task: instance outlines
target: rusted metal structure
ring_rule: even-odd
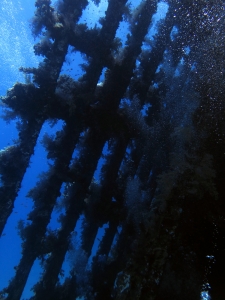
[[[2,184],[0,188],[0,230],[2,231],[11,212],[43,123],[47,120],[64,120],[64,127],[57,134],[55,139],[46,138],[45,144],[48,155],[54,163],[29,193],[34,202],[34,209],[29,215],[29,223],[22,226],[21,233],[23,241],[22,257],[14,276],[2,294],[2,299],[19,300],[34,262],[36,258],[44,257],[42,279],[33,287],[34,293],[33,299],[75,299],[79,297],[86,299],[163,299],[198,299],[208,280],[212,288],[212,299],[223,299],[219,275],[224,262],[224,193],[223,189],[225,174],[224,151],[225,147],[224,130],[224,49],[224,1],[168,1],[168,11],[165,18],[157,24],[157,32],[152,43],[145,38],[157,9],[157,0],[145,0],[131,11],[126,0],[110,0],[105,17],[101,21],[102,28],[88,29],[85,24],[77,24],[82,12],[88,4],[88,0],[63,0],[53,7],[50,0],[37,0],[32,26],[33,34],[45,37],[34,46],[35,53],[45,58],[38,68],[20,68],[26,74],[32,74],[32,83],[16,83],[2,100],[9,114],[19,118],[19,139],[15,145],[4,149],[0,153],[0,170]],[[65,256],[70,246],[71,235],[78,219],[83,212],[86,220],[82,233],[82,253],[89,256],[99,226],[109,223],[90,270],[82,274],[74,270],[62,285],[58,280]],[[65,75],[59,76],[69,45],[88,57],[84,75],[76,81]],[[61,218],[61,228],[56,232],[47,233],[47,226],[63,184],[66,185],[64,195],[66,213]],[[130,33],[123,48],[115,36],[119,25],[125,16],[130,24]],[[92,179],[106,141],[110,147],[98,183]],[[98,84],[101,73],[106,68],[103,84]],[[71,159],[76,146],[80,149],[78,157]],[[214,256],[214,267],[207,259],[207,255]],[[148,108],[145,115],[141,112],[145,104]],[[142,48],[144,42],[152,47]],[[118,225],[123,229],[118,234]],[[172,36],[176,27],[178,33]],[[112,242],[117,235],[117,243]],[[87,280],[79,280],[83,275]]]

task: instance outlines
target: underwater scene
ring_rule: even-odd
[[[0,300],[225,300],[225,75],[225,0],[4,0],[0,1],[0,53],[1,61],[0,84]]]

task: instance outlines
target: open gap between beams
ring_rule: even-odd
[[[99,4],[97,5],[95,5],[94,1],[89,0],[89,4],[88,5],[83,12],[81,17],[79,20],[78,24],[86,24],[88,28],[88,29],[92,29],[96,27],[99,28],[100,28],[103,26],[99,23],[99,19],[105,17],[105,13],[108,7],[108,1],[104,0],[101,0]]]
[[[60,75],[59,76],[65,75],[70,76],[73,80],[77,80],[85,74],[85,72],[82,68],[82,65],[86,64],[86,60],[84,55],[79,51],[75,51],[74,48],[75,47],[69,46],[68,49],[67,56],[66,54],[65,60],[61,69]]]
[[[91,254],[88,259],[87,266],[86,268],[89,270],[91,269],[93,259],[96,255],[98,250],[99,250],[99,246],[105,234],[105,229],[109,228],[109,223],[105,223],[107,224],[103,224],[103,226],[99,227],[97,233],[92,247]]]
[[[129,22],[128,22],[124,20],[122,21],[121,21],[118,28],[116,32],[115,38],[116,40],[116,38],[120,40],[122,44],[121,45],[121,49],[120,47],[118,52],[120,53],[121,50],[125,47],[127,39],[127,35],[130,34],[131,34],[130,27],[130,26]],[[117,58],[116,56],[115,58]],[[118,54],[117,55],[118,57]]]
[[[177,38],[179,32],[178,27],[174,25],[172,29],[170,34],[170,38],[172,42],[176,40],[175,39]]]
[[[84,272],[86,268],[87,258],[86,256],[86,264],[85,261],[85,253],[83,249],[81,247],[81,238],[82,226],[84,218],[85,218],[83,214],[81,214],[78,219],[75,226],[74,231],[71,232],[70,237],[70,249],[68,249],[64,259],[60,273],[62,274],[59,279],[61,285],[62,284],[63,284],[66,278],[70,277],[72,272],[76,271],[79,275],[79,268],[77,262],[78,264],[79,259],[79,255],[80,253],[83,258],[83,265],[81,266]]]
[[[132,142],[133,144],[132,140],[131,143],[127,146],[124,157],[119,168],[118,175],[119,178],[121,174],[125,172],[127,167],[127,163],[130,159],[130,155],[133,148]]]
[[[102,70],[101,74],[98,81],[98,86],[103,86],[104,82],[106,78],[106,75],[108,68],[104,67]]]
[[[117,245],[121,231],[122,231],[122,226],[120,225],[118,226],[117,227],[117,231],[114,236],[110,249],[108,256],[108,262],[109,262],[115,259]]]
[[[82,234],[82,228],[84,223],[85,217],[82,213],[77,221],[74,231],[71,232],[70,241],[70,246],[66,254],[60,273],[61,273],[60,284],[63,284],[67,278],[71,278],[71,276],[76,276],[76,293],[78,297],[75,299],[87,299],[86,295],[89,291],[89,287],[91,286],[89,272],[87,269],[88,256],[86,252],[82,248],[81,236]]]
[[[65,201],[66,197],[64,197],[65,193],[66,193],[65,188],[66,183],[63,183],[61,187],[60,192],[61,196],[57,198],[56,203],[51,214],[51,218],[49,223],[47,227],[47,230],[53,231],[58,230],[60,229],[62,224],[61,223],[60,221],[61,217],[65,216],[66,208],[67,203]]]
[[[155,40],[157,39],[158,29],[159,22],[165,19],[169,7],[167,3],[160,1],[157,5],[157,10],[155,14],[153,14],[152,19],[152,21],[147,34],[144,39],[142,47],[142,50],[146,50],[150,52],[152,48],[154,45]]]
[[[102,152],[101,156],[98,162],[97,167],[94,173],[93,177],[93,181],[95,181],[100,182],[101,176],[100,177],[101,171],[101,170],[106,161],[106,155],[110,153],[109,146],[109,142],[107,141],[104,146]]]
[[[25,286],[22,294],[21,299],[31,299],[31,297],[35,296],[34,292],[32,291],[32,287],[38,282],[40,282],[43,270],[42,263],[41,259],[36,259],[34,262],[30,272]]]
[[[80,155],[80,151],[82,151],[82,149],[85,139],[86,134],[88,133],[88,129],[84,131],[83,131],[80,133],[78,141],[75,147],[72,155],[72,159],[71,159],[69,167],[71,168],[73,166],[74,162],[74,161],[79,160]]]
[[[103,99],[102,98],[102,89],[104,85],[107,75],[107,72],[108,68],[104,67],[102,70],[101,75],[99,77],[97,85],[95,91],[95,97],[96,101],[91,105],[95,105],[99,103],[99,100]]]

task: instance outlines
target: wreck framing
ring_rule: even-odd
[[[33,287],[34,295],[31,299],[73,299],[83,296],[87,299],[177,299],[199,299],[202,286],[210,275],[216,295],[219,289],[211,276],[218,276],[218,271],[209,272],[206,257],[208,252],[214,253],[220,263],[224,249],[221,245],[216,251],[214,238],[216,225],[218,235],[224,240],[224,203],[223,199],[224,159],[224,104],[220,97],[225,84],[207,60],[202,61],[201,52],[215,60],[223,45],[223,39],[216,44],[215,54],[210,52],[210,40],[214,39],[215,30],[222,31],[224,25],[218,21],[215,27],[210,14],[223,18],[222,13],[223,1],[216,1],[212,4],[205,1],[168,1],[168,11],[165,19],[158,24],[158,32],[150,50],[144,50],[142,46],[157,9],[157,1],[145,0],[128,15],[130,30],[125,47],[121,48],[116,37],[116,30],[128,10],[127,0],[110,0],[101,28],[88,29],[86,24],[77,24],[82,13],[89,2],[85,0],[59,0],[57,8],[52,6],[50,0],[39,0],[35,2],[36,10],[32,28],[34,34],[47,37],[47,43],[37,43],[34,47],[35,54],[45,57],[38,68],[20,68],[26,74],[32,74],[32,83],[16,83],[0,101],[20,119],[19,139],[14,145],[0,151],[0,168],[2,184],[0,188],[0,234],[10,214],[43,124],[47,120],[64,120],[64,126],[55,139],[46,142],[46,150],[54,163],[29,193],[34,203],[34,208],[28,216],[31,223],[22,229],[23,247],[22,256],[14,276],[2,293],[8,300],[19,300],[35,259],[51,253],[44,263],[42,279]],[[82,233],[82,248],[89,257],[98,228],[108,222],[109,226],[101,242],[90,271],[86,275],[90,281],[81,295],[78,291],[78,275],[73,271],[62,286],[58,279],[65,256],[70,246],[70,238],[79,217],[83,211],[87,220]],[[76,81],[68,76],[60,74],[69,46],[89,57],[84,75]],[[61,218],[61,229],[47,236],[47,227],[63,182],[66,186],[66,214]],[[110,153],[107,157],[98,184],[92,180],[106,141],[110,143]],[[119,224],[123,226],[112,259],[108,257]],[[97,85],[103,68],[107,68],[103,85]],[[78,144],[81,149],[79,157],[72,160],[73,151]],[[175,25],[179,30],[179,36],[171,40],[171,32]],[[146,117],[140,112],[145,104],[150,104]],[[217,79],[221,93],[212,89]],[[131,104],[120,105],[123,98],[129,99]],[[190,56],[184,53],[185,46],[190,48]],[[177,68],[180,76],[173,76]],[[167,66],[160,69],[160,64]],[[160,87],[155,89],[154,83]]]

